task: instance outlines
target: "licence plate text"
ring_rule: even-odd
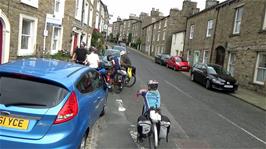
[[[25,130],[28,128],[29,120],[20,118],[17,118],[5,116],[0,115],[0,126],[4,127],[13,128]]]

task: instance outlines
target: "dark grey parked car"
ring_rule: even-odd
[[[160,65],[165,65],[167,60],[171,57],[170,56],[169,54],[159,54],[155,56],[155,63],[162,64]]]
[[[237,90],[238,88],[238,83],[236,79],[231,76],[228,72],[224,70],[222,66],[215,64],[194,64],[191,71],[191,80],[194,81],[198,82],[203,85],[208,89],[213,89],[227,91],[233,92]]]

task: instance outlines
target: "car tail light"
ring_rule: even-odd
[[[62,108],[57,115],[57,117],[55,121],[54,120],[54,124],[58,124],[66,122],[72,119],[77,115],[78,111],[78,105],[76,95],[74,92],[72,92],[68,99]]]

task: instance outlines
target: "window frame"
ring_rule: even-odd
[[[208,63],[209,55],[209,50],[204,50],[203,53],[202,63],[207,64]],[[205,60],[206,54],[207,56],[207,62],[205,62]],[[206,53],[207,51],[207,54]]]
[[[80,78],[78,80],[75,86],[76,86],[77,90],[82,94],[86,94],[94,92],[95,90],[93,86],[92,80],[93,81],[90,77],[89,72],[90,74],[90,71],[86,71],[86,72],[82,74]],[[90,78],[92,90],[88,91],[87,89],[86,91],[84,90],[83,92],[81,87],[80,89],[80,85],[83,85],[84,81],[83,78],[85,77]]]
[[[262,24],[262,30],[266,31],[266,7],[265,5],[264,13],[264,17],[262,18],[264,18]]]
[[[195,26],[193,23],[191,26],[190,24],[190,28],[189,39],[193,39],[194,38]]]
[[[260,55],[266,55],[266,52],[258,52],[256,62],[255,70],[253,82],[256,84],[263,85],[265,85],[265,82],[264,84],[265,80],[264,82],[258,81],[257,82],[258,70],[259,66],[258,68],[260,57]],[[265,70],[266,70],[266,66],[265,68],[261,68]]]
[[[212,36],[212,32],[211,32],[213,29],[213,19],[209,20],[208,19],[207,26],[206,37],[211,37]],[[210,22],[212,22],[211,25],[210,27]]]
[[[25,56],[32,55],[34,53],[35,49],[35,47],[37,39],[37,33],[38,19],[34,17],[25,15],[24,14],[20,14],[19,25],[18,42],[18,54],[16,55],[21,56]],[[26,20],[30,20],[31,22],[31,40],[29,42],[28,49],[23,49],[21,48],[22,32],[23,22],[24,18]]]
[[[227,72],[230,72],[230,73],[233,77],[235,73],[236,59],[236,54],[235,52],[231,52],[230,51],[229,56],[227,67]],[[232,54],[233,56],[234,54],[235,58],[234,60],[235,60],[233,64],[232,61],[233,63],[232,58]],[[232,65],[234,69],[232,70],[234,70],[232,74],[231,69],[232,71],[231,67],[232,69]]]
[[[51,49],[50,47],[51,54],[55,54],[59,52],[58,51],[62,48],[62,44],[63,32],[63,27],[61,27],[53,26],[52,32],[51,43]],[[55,28],[58,28],[58,33],[59,31],[58,36],[56,49],[53,48],[54,40],[54,34]]]
[[[244,11],[244,7],[243,6],[235,8],[234,22],[233,31],[234,36],[236,34],[240,34],[241,30],[241,24],[243,16]],[[241,9],[242,13],[241,16],[237,14],[241,13],[240,12]],[[239,27],[238,31],[237,28],[237,27]],[[239,18],[236,17],[240,16],[239,17]],[[240,24],[237,24],[238,23]]]

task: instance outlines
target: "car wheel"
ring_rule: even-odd
[[[100,114],[100,117],[104,116],[106,112],[106,105],[104,105],[102,110]]]
[[[162,65],[162,61],[160,61],[160,65]]]
[[[169,66],[170,65],[166,64],[166,67],[169,68]]]
[[[80,149],[85,149],[87,144],[87,138],[88,134],[86,132],[82,138],[79,148]]]
[[[211,89],[211,84],[210,80],[207,80],[206,83],[205,87],[207,88],[205,89]]]
[[[194,76],[194,74],[191,74],[191,81],[195,81]]]

